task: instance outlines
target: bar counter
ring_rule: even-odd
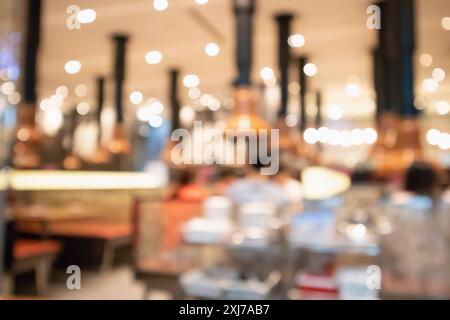
[[[34,220],[59,221],[86,218],[101,217],[117,221],[128,221],[132,203],[134,197],[140,197],[151,199],[161,197],[166,185],[163,177],[147,173],[123,172],[43,171],[18,171],[14,170],[0,175],[0,187],[12,191],[12,204],[8,205],[12,216],[20,220]]]

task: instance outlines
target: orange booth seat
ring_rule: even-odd
[[[182,235],[182,226],[191,219],[201,215],[203,203],[202,201],[182,201],[178,200],[172,200],[151,202],[136,200],[133,216],[133,250],[135,275],[138,280],[143,281],[146,286],[145,298],[152,289],[166,290],[172,293],[175,297],[180,298],[181,290],[178,279],[180,275],[194,266],[191,260],[186,258],[184,254]]]
[[[17,230],[22,233],[37,234],[59,237],[79,237],[112,240],[118,238],[127,237],[131,237],[131,226],[127,223],[111,223],[94,221],[96,222],[82,220],[82,221],[53,222],[43,225],[39,223],[27,222],[19,222],[17,226]]]
[[[60,242],[51,240],[31,240],[19,239],[14,242],[13,249],[13,256],[14,258],[11,270],[12,280],[13,282],[16,275],[32,271],[35,273],[35,283],[36,293],[39,295],[45,295],[48,289],[52,265],[57,256],[62,251],[62,246]],[[14,291],[14,285],[12,289]]]
[[[17,230],[19,233],[37,235],[47,238],[85,239],[100,240],[104,244],[101,259],[101,264],[100,268],[103,270],[110,268],[113,263],[115,252],[118,248],[127,246],[131,244],[132,229],[130,223],[118,223],[104,222],[96,220],[76,220],[74,221],[51,222],[33,221],[21,221],[17,222]]]

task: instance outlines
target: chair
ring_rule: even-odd
[[[14,279],[17,275],[29,272],[35,272],[35,285],[36,293],[41,296],[46,294],[48,289],[52,265],[57,256],[62,250],[61,242],[49,240],[39,240],[17,239],[15,231],[15,222],[11,221],[6,224],[6,249],[5,251],[7,271],[11,279],[11,286],[10,291],[14,291]]]
[[[113,223],[92,219],[58,222],[50,222],[45,225],[25,222],[18,223],[18,231],[25,234],[41,235],[46,238],[48,237],[61,239],[67,241],[70,239],[79,239],[96,240],[102,242],[102,252],[100,270],[106,270],[112,267],[115,251],[122,247],[129,245],[131,241],[131,226],[127,223]]]
[[[185,251],[182,245],[181,227],[184,223],[189,220],[200,215],[202,211],[202,202],[186,202],[174,200],[169,201],[147,202],[140,199],[135,199],[133,206],[132,214],[133,242],[132,240],[133,256],[133,266],[136,279],[145,283],[145,287],[144,298],[147,298],[151,290],[162,290],[170,292],[174,298],[181,299],[183,296],[182,290],[179,284],[179,276],[184,272],[192,268],[193,264],[186,249]]]
[[[16,275],[32,271],[35,273],[35,283],[36,293],[39,295],[44,295],[47,293],[50,277],[52,265],[57,256],[61,252],[62,246],[58,241],[46,240],[31,240],[21,239],[15,241],[13,248],[14,259],[11,271],[13,277]]]

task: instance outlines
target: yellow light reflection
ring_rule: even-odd
[[[153,189],[163,187],[165,184],[164,179],[153,174],[147,173],[119,172],[93,172],[73,171],[69,172],[63,171],[13,171],[7,174],[5,173],[0,173],[0,190],[4,190],[9,185],[12,189],[20,191],[51,190],[112,190],[143,189]]]

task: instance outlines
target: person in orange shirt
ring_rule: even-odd
[[[206,199],[209,195],[209,190],[203,186],[195,182],[195,173],[191,171],[186,171],[181,174],[178,190],[176,192],[175,196],[178,200],[182,201],[193,202],[201,202]]]
[[[195,173],[192,171],[184,170],[179,173],[179,177],[174,191],[164,205],[163,210],[164,217],[163,224],[164,232],[163,230],[162,248],[166,250],[176,250],[181,243],[181,226],[187,221],[201,214],[201,205],[205,199],[209,196],[209,190],[201,185],[195,182]],[[199,203],[198,212],[191,212],[187,209],[181,210],[180,202],[184,202],[192,204]]]

